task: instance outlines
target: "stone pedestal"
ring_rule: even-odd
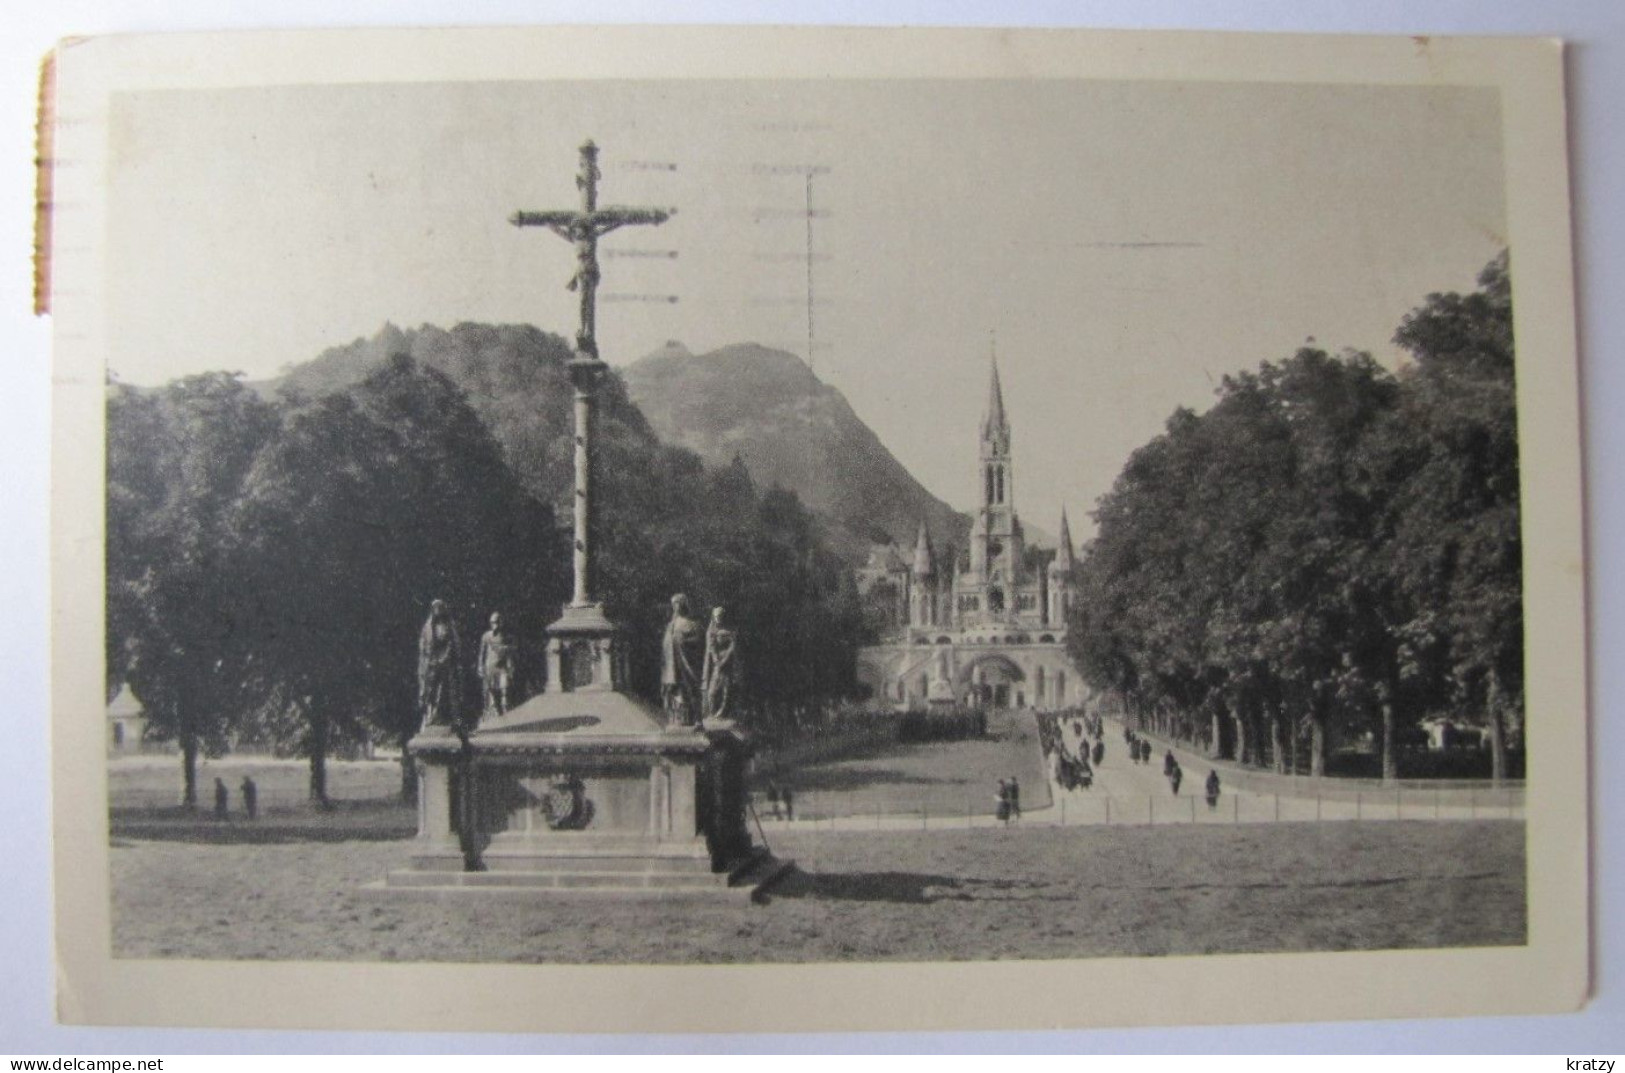
[[[625,655],[620,634],[591,596],[593,526],[595,393],[605,370],[595,342],[598,236],[618,227],[662,224],[674,210],[597,205],[598,149],[590,140],[580,147],[580,211],[516,212],[510,221],[519,227],[543,226],[573,242],[579,267],[570,284],[581,300],[575,354],[566,366],[574,391],[573,589],[571,601],[547,631],[547,691],[504,714],[486,719],[462,735],[442,727],[429,727],[407,746],[422,772],[420,831],[410,868],[394,872],[375,889],[398,894],[589,892],[597,894],[696,893],[759,888],[787,868],[753,845],[744,825],[746,741],[730,728],[668,731],[653,708],[625,693]]]
[[[510,895],[593,894],[602,896],[751,895],[790,867],[753,844],[746,822],[746,765],[750,751],[746,737],[732,727],[666,729],[656,710],[633,697],[583,681],[584,688],[565,688],[578,679],[563,677],[559,685],[503,715],[484,719],[463,742],[450,728],[429,727],[408,745],[419,769],[419,832],[409,864],[368,889],[392,895],[438,897],[467,890]],[[593,668],[615,658],[612,646],[603,646],[582,664]],[[577,637],[554,635],[561,657]]]

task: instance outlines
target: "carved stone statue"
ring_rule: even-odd
[[[742,665],[735,631],[725,624],[723,608],[716,606],[713,610],[710,624],[707,630],[703,682],[704,686],[706,719],[715,720],[736,718],[742,679]]]
[[[513,645],[503,626],[500,613],[493,613],[490,618],[490,628],[481,638],[477,664],[482,685],[485,711],[498,715],[505,713],[510,706],[510,697],[515,668]]]
[[[956,699],[949,668],[947,649],[938,648],[927,688],[927,703],[935,705],[952,705]]]
[[[444,601],[437,599],[432,601],[429,615],[420,633],[418,668],[419,703],[424,715],[424,726],[459,723],[461,716],[461,672],[463,653],[458,633]]]
[[[667,725],[693,726],[702,718],[702,667],[705,639],[702,625],[692,617],[688,598],[681,593],[671,597],[672,616],[667,625],[662,642],[662,697],[667,717]]]

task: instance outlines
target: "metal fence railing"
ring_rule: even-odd
[[[1422,820],[1523,819],[1526,798],[1522,787],[1500,787],[1372,790],[1275,793],[1224,790],[1211,807],[1201,792],[1136,794],[1048,790],[1040,784],[1031,788],[1017,823],[1052,825],[1159,825],[1177,823],[1290,823],[1380,820]],[[751,793],[751,805],[763,823],[866,829],[1002,826],[993,792],[949,792],[940,787],[926,793],[855,791],[806,791],[793,794],[788,810],[781,799],[776,806],[762,790]],[[180,808],[179,791],[114,787],[108,801],[114,811],[163,813]],[[309,811],[314,807],[305,788],[271,787],[258,790],[256,811],[261,815]],[[397,793],[364,793],[354,788],[331,796],[340,807],[386,807],[402,804]],[[214,808],[213,783],[199,783],[196,811],[210,815]],[[229,784],[228,814],[236,818],[245,812],[239,786]]]
[[[788,829],[814,828],[866,830],[994,827],[1006,824],[1085,825],[1243,824],[1363,821],[1521,819],[1525,816],[1523,789],[1485,787],[1472,789],[1409,789],[1286,793],[1223,792],[1210,804],[1202,793],[1123,795],[1082,791],[1054,793],[1051,803],[1038,802],[1007,821],[1000,817],[994,794],[966,794],[954,801],[937,792],[928,796],[888,793],[810,791],[795,795],[790,812],[758,793],[752,795],[753,808],[765,824],[782,824]]]

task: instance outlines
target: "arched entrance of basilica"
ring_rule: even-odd
[[[1027,706],[1028,702],[1026,676],[1019,666],[1007,656],[994,652],[971,659],[960,667],[956,678],[957,694],[972,704],[998,709]]]

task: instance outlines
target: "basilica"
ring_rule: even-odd
[[[991,370],[988,401],[980,428],[978,470],[981,501],[973,519],[966,552],[940,559],[922,522],[909,562],[891,544],[877,548],[858,575],[859,590],[888,606],[890,634],[883,642],[858,650],[858,677],[876,699],[900,708],[953,704],[1054,709],[1081,704],[1085,693],[1065,652],[1067,612],[1073,597],[1074,552],[1067,518],[1062,510],[1057,552],[1049,559],[1026,546],[1015,506],[1011,437],[995,359]]]

